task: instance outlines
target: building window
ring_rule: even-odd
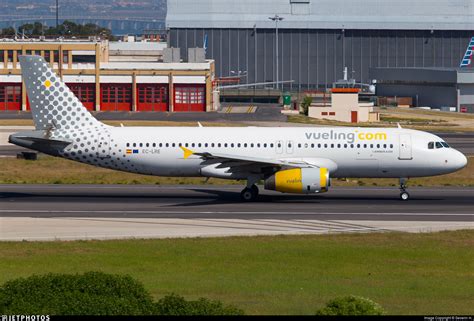
[[[335,116],[337,114],[334,112],[329,112],[330,117],[331,116]]]
[[[323,116],[327,116],[328,114],[328,112],[322,112],[321,115]]]

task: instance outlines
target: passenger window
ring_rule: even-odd
[[[254,146],[253,142],[252,144],[251,142],[250,147],[253,148]]]
[[[364,143],[363,148],[367,148],[367,144],[365,144]]]
[[[308,148],[308,144],[306,142],[304,146],[306,148]]]
[[[324,144],[324,148],[327,148],[329,146],[326,144]]]
[[[390,144],[390,148],[393,149],[393,144]]]
[[[280,148],[282,147],[280,143],[278,143],[277,147]]]
[[[341,148],[341,144],[337,144],[337,148]]]
[[[211,143],[211,147],[214,148],[215,146],[215,144],[213,143]]]
[[[149,147],[149,143],[146,143],[146,147]]]
[[[302,146],[299,142],[298,147],[298,148],[302,148],[300,147]]]
[[[350,147],[353,148],[354,148],[354,144],[351,144]]]
[[[182,143],[179,143],[178,146],[181,147],[182,145]]]
[[[156,147],[156,143],[154,143],[153,142],[152,147]]]
[[[270,147],[273,148],[274,146],[273,142],[272,144],[271,142]]]
[[[227,142],[226,144],[225,142],[224,147],[227,148],[228,146]]]
[[[315,144],[311,144],[311,148],[314,148],[315,146]]]
[[[347,148],[347,144],[344,144],[344,148]]]
[[[166,147],[169,147],[169,143],[166,143]]]
[[[247,148],[247,143],[244,143],[244,148]]]
[[[266,148],[267,146],[266,142],[265,144],[264,142],[263,147]]]
[[[360,148],[362,146],[359,144],[357,144],[357,148]]]
[[[321,144],[316,145],[319,147],[317,148],[321,148]]]
[[[185,143],[185,147],[188,147],[190,145],[187,143]],[[160,146],[161,148],[161,143]]]
[[[257,143],[257,148],[260,148],[260,143]]]
[[[205,143],[204,146],[205,147],[207,148],[208,147],[208,143]]]
[[[172,143],[172,147],[176,147],[175,143]]]
[[[163,144],[161,143],[160,142],[159,147],[162,147]]]
[[[238,142],[237,147],[240,148],[241,146],[240,142],[239,144]]]
[[[140,142],[139,147],[143,147],[143,143],[141,143]]]
[[[130,143],[128,143],[127,142],[126,147],[130,147]]]
[[[373,148],[375,146],[372,144],[370,144],[370,148]]]
[[[331,148],[334,148],[334,144],[331,144]]]
[[[232,149],[234,147],[234,143],[231,143],[230,146]]]
[[[443,148],[443,146],[440,142],[436,142],[436,147],[437,149],[442,148]]]
[[[201,143],[198,143],[198,144],[199,149],[202,145]]]
[[[195,147],[195,143],[193,143],[192,142],[191,147]]]
[[[380,144],[377,144],[377,148],[380,148]]]
[[[387,147],[386,143],[385,145],[384,143],[383,148],[386,149]]]

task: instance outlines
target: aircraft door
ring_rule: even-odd
[[[399,159],[402,160],[410,160],[413,158],[412,155],[412,148],[411,135],[409,134],[400,134],[399,137]]]
[[[286,150],[287,154],[293,154],[294,146],[294,145],[293,141],[287,141],[286,146]]]
[[[282,154],[283,152],[283,145],[284,147],[283,143],[284,145],[283,141],[277,141],[275,145],[276,147],[276,153],[278,154]]]

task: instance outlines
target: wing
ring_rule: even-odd
[[[337,168],[337,164],[331,160],[322,158],[302,158],[298,159],[294,158],[284,158],[280,159],[256,157],[218,153],[202,152],[194,152],[184,147],[181,147],[184,153],[184,158],[186,159],[193,155],[200,157],[203,161],[202,165],[212,165],[219,164],[214,168],[229,168],[229,171],[234,172],[242,172],[246,171],[253,172],[266,172],[270,171],[274,172],[286,168],[314,168],[325,167],[334,172]]]

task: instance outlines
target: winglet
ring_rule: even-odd
[[[203,126],[198,120],[197,124],[198,122],[198,127],[202,128]]]
[[[402,129],[401,125],[399,124],[401,123],[397,123],[397,125],[398,129]]]
[[[190,156],[194,154],[194,152],[182,146],[179,147],[183,150],[184,154],[184,159],[186,159],[190,157]]]

